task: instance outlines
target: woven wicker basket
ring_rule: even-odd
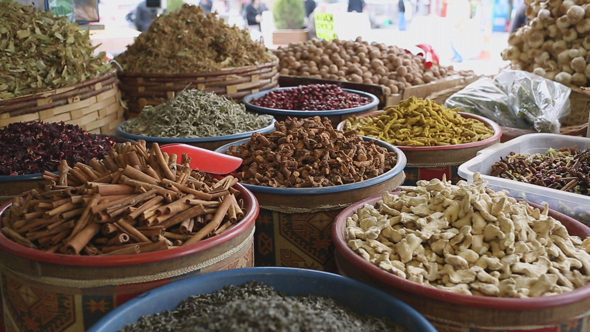
[[[278,61],[258,65],[224,69],[214,72],[171,74],[129,74],[119,71],[118,76],[121,83],[120,88],[128,107],[127,118],[137,117],[146,105],[160,105],[177,93],[187,88],[194,88],[218,94],[233,99],[240,99],[249,94],[277,87],[278,83]]]
[[[0,129],[15,122],[40,120],[46,122],[57,122],[62,121],[69,124],[74,124],[89,132],[99,134],[114,134],[116,126],[123,121],[124,110],[121,104],[121,94],[118,87],[118,81],[114,72],[76,84],[50,91],[3,100],[0,100]]]
[[[588,125],[590,110],[590,89],[571,88],[570,100],[571,110],[569,115],[560,121],[562,125],[560,131],[562,135],[579,136],[586,136]],[[450,96],[464,88],[467,85],[463,85],[435,92],[428,96],[427,99],[431,99],[437,103],[443,105]],[[529,133],[534,133],[535,131],[531,130],[510,128],[502,127],[504,134],[502,138],[502,142],[521,135]]]

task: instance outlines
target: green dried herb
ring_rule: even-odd
[[[262,283],[252,281],[239,286],[227,286],[222,290],[197,296],[192,296],[180,303],[174,311],[167,311],[150,316],[142,316],[137,323],[127,325],[119,332],[148,332],[153,331],[166,332],[170,331],[191,332],[212,332],[245,331],[268,332],[272,331],[291,332],[309,331],[336,332],[378,332],[382,331],[403,332],[404,330],[387,319],[379,319],[369,316],[361,316],[331,299],[316,296],[296,297],[288,297],[282,294],[275,292],[273,288]]]
[[[124,131],[133,134],[154,137],[179,138],[195,138],[224,136],[257,130],[270,125],[273,120],[273,116],[247,112],[243,104],[237,104],[226,98],[209,92],[194,89],[183,91],[163,104],[155,106],[146,106],[141,116],[129,120],[121,127]]]
[[[148,30],[142,33],[126,51],[115,58],[127,73],[191,73],[215,71],[225,68],[246,66],[267,63],[277,58],[260,43],[252,41],[247,30],[229,26],[214,13],[205,15],[201,7],[185,4],[180,9],[170,13],[162,15],[152,22]]]
[[[111,70],[110,64],[106,64],[104,51],[95,56],[94,51],[96,47],[91,46],[88,32],[82,33],[79,29],[77,24],[69,22],[66,17],[57,17],[50,13],[38,10],[32,7],[14,4],[0,4],[0,100],[54,89],[100,76]]]

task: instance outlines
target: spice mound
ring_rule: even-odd
[[[249,141],[239,146],[231,146],[226,153],[244,159],[241,168],[237,175],[241,182],[249,184],[282,188],[323,187],[354,183],[378,176],[394,168],[397,162],[397,154],[377,145],[372,141],[365,141],[353,131],[345,132],[335,130],[328,119],[317,117],[300,119],[287,117],[287,120],[275,123],[275,130],[265,134],[254,133]]]
[[[101,158],[108,153],[114,143],[113,139],[89,133],[83,130],[78,126],[61,122],[55,123],[32,122],[26,122],[12,123],[0,130],[0,170],[0,175],[20,175],[41,173],[45,171],[53,172],[57,171],[60,160],[64,160],[71,164],[79,162],[85,163],[94,158]]]
[[[12,204],[2,216],[2,234],[21,245],[51,253],[97,255],[123,255],[150,252],[194,244],[206,238],[221,234],[239,222],[244,216],[244,206],[238,190],[232,187],[238,182],[232,175],[218,180],[203,172],[193,171],[190,167],[190,158],[183,154],[181,164],[177,164],[178,155],[163,153],[155,142],[150,150],[146,149],[145,141],[139,140],[135,143],[117,143],[102,160],[91,159],[88,164],[78,163],[70,166],[62,160],[59,167],[59,175],[45,172],[42,177],[53,182],[48,186],[30,191],[13,199]]]
[[[0,64],[0,100],[59,88],[64,86],[78,83],[105,74],[111,70],[111,66],[106,63],[104,51],[94,56],[95,47],[91,45],[88,31],[81,33],[77,24],[69,22],[65,16],[59,17],[47,12],[39,10],[31,6],[25,6],[15,3],[9,4],[0,2]]]
[[[125,72],[132,73],[192,73],[216,71],[225,68],[238,67],[262,64],[273,61],[276,57],[266,50],[262,43],[252,41],[247,30],[228,25],[214,13],[206,15],[199,6],[184,4],[180,9],[160,16],[150,24],[149,29],[136,38],[126,51],[114,58],[122,65]]]
[[[139,117],[128,120],[121,127],[124,131],[133,134],[154,137],[179,138],[197,138],[225,136],[262,129],[272,124],[274,118],[270,115],[258,114],[246,111],[244,105],[235,103],[225,97],[195,89],[183,91],[163,104],[144,107],[143,112]]]
[[[397,194],[384,193],[375,206],[366,204],[347,220],[346,239],[349,247],[371,263],[388,272],[405,279],[442,290],[469,295],[520,298],[525,298],[563,294],[588,284],[590,280],[590,238],[583,239],[568,234],[566,227],[559,221],[549,216],[547,205],[542,211],[506,195],[505,191],[495,192],[486,188],[487,183],[476,173],[472,185],[462,180],[456,186],[444,180],[418,181],[417,187],[400,187],[401,191]]]
[[[557,151],[551,148],[546,153],[524,154],[512,153],[493,165],[491,175],[494,176],[569,192],[590,196],[590,150],[578,150],[574,148],[562,148]]]
[[[481,141],[494,136],[494,129],[476,119],[464,118],[454,109],[447,109],[433,101],[412,97],[394,106],[385,107],[382,112],[373,116],[358,118],[354,116],[346,119],[343,130],[358,130],[360,135],[364,135],[382,140],[394,145],[403,146],[434,146],[453,145]]]
[[[322,110],[336,110],[353,108],[362,106],[370,103],[370,99],[357,94],[345,91],[339,86],[331,84],[313,84],[311,85],[304,85],[294,88],[272,91],[257,99],[251,101],[251,104],[258,106],[276,109],[291,110],[317,111]]]
[[[271,287],[259,282],[252,281],[236,286],[226,286],[222,289],[209,294],[192,296],[179,304],[175,310],[142,317],[135,323],[124,326],[119,332],[160,331],[255,331],[259,332],[284,331],[351,331],[377,332],[382,331],[400,332],[405,331],[385,318],[378,319],[371,316],[361,316],[329,298],[313,296],[286,296],[277,292]]]

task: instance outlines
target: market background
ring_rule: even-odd
[[[471,1],[471,16],[461,37],[463,43],[457,47],[463,58],[463,62],[452,62],[450,20],[447,16],[447,8],[449,0],[406,0],[406,17],[407,27],[405,31],[398,30],[398,0],[367,0],[364,13],[346,13],[348,2],[344,0],[316,0],[317,7],[325,6],[327,13],[346,14],[347,24],[336,25],[335,29],[340,39],[353,39],[359,36],[364,40],[371,42],[375,41],[410,49],[418,43],[431,44],[441,57],[441,65],[451,65],[460,70],[474,70],[476,74],[491,75],[508,66],[509,62],[502,60],[500,52],[508,46],[508,32],[515,10],[523,0],[481,0]],[[98,49],[115,55],[124,51],[126,47],[139,33],[126,17],[142,1],[134,0],[100,0],[99,5],[100,22],[92,23],[91,38],[95,45],[102,44]],[[241,10],[249,2],[246,0],[214,0],[212,9],[229,24],[246,27]],[[273,22],[272,7],[275,0],[262,0],[269,10],[263,14],[261,28],[265,44],[269,49],[275,49],[281,45],[272,44],[272,32],[276,30]],[[167,11],[175,10],[184,3],[199,5],[199,0],[167,0]]]

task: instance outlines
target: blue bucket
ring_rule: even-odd
[[[422,316],[416,311],[401,301],[390,295],[371,286],[343,276],[324,272],[300,269],[268,267],[264,268],[243,268],[210,273],[180,280],[144,293],[116,308],[91,327],[87,332],[111,332],[120,330],[124,325],[136,322],[141,316],[150,315],[167,310],[173,310],[182,301],[192,295],[207,294],[220,289],[227,285],[238,285],[251,281],[257,281],[273,287],[277,292],[283,292],[289,296],[307,296],[311,295],[331,298],[360,315],[369,315],[379,318],[386,317],[409,332],[436,332],[435,328]]]

